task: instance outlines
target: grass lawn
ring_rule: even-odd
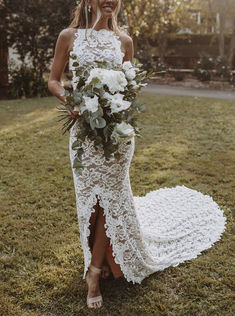
[[[184,185],[210,195],[224,211],[228,222],[226,230],[221,239],[197,258],[183,263],[175,268],[171,267],[151,275],[140,284],[127,283],[124,279],[102,281],[101,286],[104,302],[101,310],[88,310],[86,306],[86,282],[82,279],[83,271],[83,255],[80,245],[73,182],[68,149],[69,134],[61,135],[56,106],[60,103],[53,97],[38,99],[0,101],[1,185],[0,189],[1,201],[0,260],[0,316],[28,316],[123,315],[127,316],[146,315],[190,315],[197,316],[206,315],[231,316],[235,313],[232,309],[234,294],[232,290],[232,228],[232,215],[235,203],[234,195],[235,187],[234,163],[235,157],[234,131],[235,103],[231,101],[143,94],[140,98],[145,100],[147,107],[146,112],[139,115],[143,138],[137,138],[135,152],[130,171],[132,188],[134,195],[144,195],[151,190],[179,185]]]

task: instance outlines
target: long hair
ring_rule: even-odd
[[[73,15],[73,19],[69,27],[76,28],[83,28],[87,30],[89,25],[91,24],[92,16],[92,12],[88,12],[88,7],[87,0],[81,0],[80,4],[76,7]],[[108,19],[108,27],[118,35],[120,34],[120,30],[118,25],[118,21],[117,17],[121,7],[121,0],[118,0],[118,2],[113,15],[112,17]],[[98,0],[96,0],[96,7],[97,17],[95,22],[93,26],[92,25],[92,30],[94,29],[99,20],[101,16],[101,12],[99,7],[98,4]]]

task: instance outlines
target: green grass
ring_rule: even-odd
[[[184,185],[212,196],[224,211],[228,221],[226,230],[221,239],[197,258],[153,274],[139,285],[128,283],[124,279],[102,281],[101,287],[104,299],[104,305],[100,311],[88,311],[85,303],[87,290],[83,276],[83,254],[80,245],[72,173],[69,160],[68,143],[68,134],[62,136],[57,118],[57,111],[55,107],[60,102],[53,98],[0,101],[1,185],[0,189],[1,203],[0,270],[1,279],[0,288],[0,316],[28,316],[137,315],[222,315],[231,316],[235,314],[232,308],[233,300],[232,283],[232,235],[232,214],[235,205],[234,194],[235,187],[234,176],[235,137],[234,130],[235,107],[234,102],[184,97],[171,97],[146,94],[141,97],[147,103],[147,110],[140,117],[143,138],[137,138],[135,152],[130,171],[132,188],[134,195],[144,195],[150,190],[178,185]]]

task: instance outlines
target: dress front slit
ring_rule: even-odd
[[[120,265],[116,264],[113,255],[113,251],[112,246],[109,241],[109,244],[106,249],[105,254],[105,258],[104,258],[106,262],[104,263],[108,264],[109,267],[114,278],[116,279],[123,276],[123,274],[120,268]],[[91,253],[93,250],[95,234],[97,220],[98,212],[99,208],[100,208],[98,196],[96,194],[97,200],[97,204],[94,206],[93,207],[97,212],[95,219],[92,220],[95,222],[91,223],[90,221],[90,227],[89,225],[90,230],[90,234],[88,238],[89,238],[88,242]],[[91,213],[90,220],[91,218],[93,213]],[[91,231],[92,229],[92,233]]]

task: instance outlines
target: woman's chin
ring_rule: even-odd
[[[108,11],[110,12],[104,11],[102,13],[103,18],[104,17],[111,18],[113,15],[113,11]]]

